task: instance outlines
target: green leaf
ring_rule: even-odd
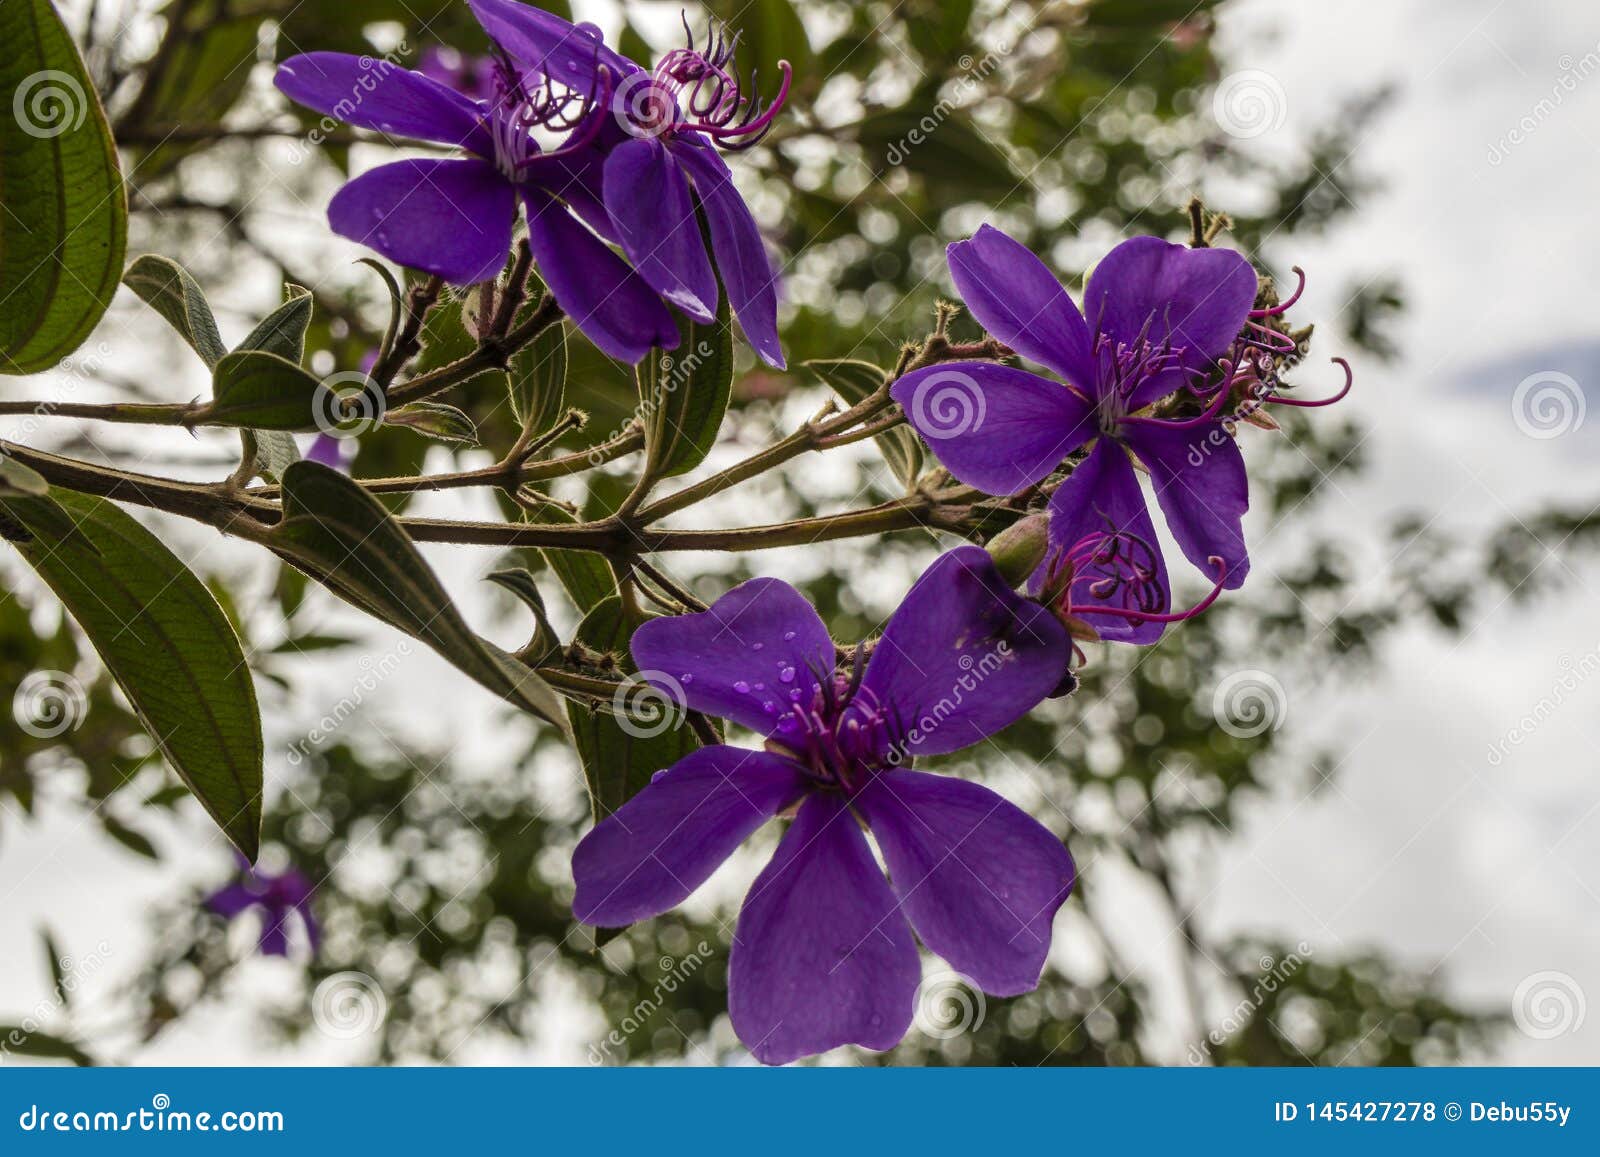
[[[618,591],[614,572],[607,558],[592,552],[551,548],[541,550],[546,563],[556,575],[571,600],[580,612],[586,612]],[[546,501],[522,506],[524,520],[535,524],[558,525],[576,525],[579,520],[573,513],[554,503]],[[529,492],[524,490],[524,497],[530,497]]]
[[[48,926],[39,930],[41,947],[45,956],[53,993],[64,1006],[70,1007],[72,1000],[72,987],[68,984],[64,968],[64,958]]]
[[[609,815],[649,783],[653,772],[669,767],[701,745],[682,712],[661,694],[634,677],[612,706],[636,709],[620,716],[572,702],[569,706],[574,742],[581,760],[596,820]],[[617,653],[626,676],[638,673],[628,654],[628,642],[639,623],[629,619],[618,596],[602,600],[585,617],[574,634],[577,640],[597,650]]]
[[[92,1067],[95,1063],[94,1059],[77,1045],[63,1038],[37,1031],[32,1031],[21,1025],[0,1023],[0,1055],[10,1054],[48,1059],[67,1060],[80,1067]]]
[[[142,833],[125,825],[109,814],[101,813],[101,825],[108,835],[129,850],[142,857],[159,862],[160,856],[153,843]]]
[[[747,75],[752,68],[756,69],[762,99],[769,99],[777,92],[780,81],[778,62],[787,59],[797,77],[806,77],[812,54],[804,25],[794,4],[787,0],[720,0],[716,7],[720,16],[740,33],[737,65],[741,75]]]
[[[551,428],[563,413],[568,365],[567,339],[564,325],[559,322],[546,328],[531,343],[512,358],[508,368],[509,395],[514,415],[524,428],[540,433]]]
[[[203,583],[149,531],[110,501],[59,489],[48,497],[0,498],[0,509],[14,525],[7,536],[73,616],[116,680],[164,757],[238,848],[253,861],[258,849],[262,799],[263,747],[255,690],[240,642],[221,607]]]
[[[240,349],[221,358],[216,365],[213,377],[213,400],[196,413],[195,423],[247,427],[256,430],[309,431],[318,429],[315,407],[321,383],[318,378],[286,358],[262,350]]]
[[[44,478],[31,468],[5,455],[0,452],[0,497],[13,496],[42,496],[48,493],[48,484]]]
[[[126,197],[114,142],[96,92],[74,43],[49,0],[2,0],[0,6],[0,96],[6,114],[0,117],[0,285],[6,302],[0,312],[0,374],[29,374],[54,366],[80,346],[98,322],[115,294],[125,252],[127,227]]]
[[[266,541],[276,552],[349,602],[426,644],[486,688],[565,731],[564,702],[533,670],[470,629],[439,581],[404,530],[375,498],[350,478],[317,463],[302,460],[286,470],[282,480],[284,516]]]
[[[468,415],[456,407],[441,403],[423,401],[409,404],[388,412],[384,419],[384,424],[408,427],[434,439],[470,446],[480,445],[479,433],[476,426]]]
[[[733,348],[726,293],[722,293],[717,316],[712,324],[700,324],[686,318],[679,320],[680,344],[676,350],[647,357],[637,366],[636,377],[648,432],[645,474],[652,479],[672,477],[693,469],[703,461],[716,439],[730,398],[733,376]]]
[[[237,348],[241,350],[260,350],[275,354],[298,365],[303,360],[306,332],[312,317],[313,299],[309,291],[291,283],[287,288],[288,298],[259,323]]]
[[[265,478],[274,481],[281,480],[284,471],[292,464],[301,460],[299,449],[292,435],[284,431],[266,430],[244,430],[240,433],[246,441],[247,453],[253,444],[257,459],[257,472]]]
[[[856,405],[882,388],[887,376],[879,367],[867,362],[848,359],[821,359],[803,363],[839,395],[850,406]],[[880,434],[875,438],[885,459],[895,474],[908,489],[913,487],[923,468],[923,452],[921,443],[911,428],[900,426]]]
[[[141,298],[159,312],[195,350],[209,368],[214,369],[227,350],[222,341],[214,316],[203,291],[191,275],[181,266],[167,258],[156,255],[144,255],[134,261],[123,275],[122,281]]]

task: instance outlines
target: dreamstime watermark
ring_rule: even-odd
[[[962,73],[950,82],[948,95],[944,96],[900,138],[890,144],[885,154],[886,163],[895,167],[901,166],[915,149],[926,142],[953,113],[967,106],[969,99],[978,94],[984,82],[994,73],[1011,50],[1003,41],[977,61],[970,55],[962,55],[957,62]]]
[[[1247,1025],[1272,996],[1290,979],[1302,969],[1314,950],[1303,939],[1281,960],[1265,953],[1258,961],[1259,973],[1249,991],[1229,1010],[1220,1023],[1209,1030],[1203,1040],[1190,1046],[1186,1057],[1187,1064],[1199,1066],[1208,1062],[1214,1049],[1221,1046]]]
[[[59,978],[55,988],[0,1037],[0,1064],[4,1064],[11,1056],[13,1051],[25,1052],[28,1039],[62,1011],[73,994],[106,964],[112,953],[109,943],[101,939],[92,951],[80,957],[62,956],[56,963],[56,970]]]
[[[369,655],[361,659],[362,674],[355,680],[350,691],[301,738],[288,747],[287,761],[296,767],[316,748],[336,731],[360,708],[366,697],[399,668],[402,659],[412,654],[411,640],[401,640],[394,649],[375,660]]]
[[[85,380],[96,375],[113,353],[108,343],[99,340],[92,349],[84,346],[76,354],[62,359],[56,366],[56,370],[69,378],[57,392],[62,396],[40,402],[30,410],[19,425],[7,428],[7,436],[12,442],[25,443],[44,424],[42,420],[55,414],[63,403],[71,399]]]
[[[1547,440],[1563,436],[1581,428],[1586,416],[1586,397],[1580,384],[1570,375],[1556,370],[1543,370],[1525,377],[1512,392],[1511,406],[1513,419],[1520,432],[1531,438]]]
[[[40,139],[50,139],[79,128],[84,124],[90,109],[90,100],[80,82],[68,72],[53,69],[34,72],[22,80],[14,91],[12,105],[14,119],[25,135]]]
[[[1490,166],[1498,166],[1506,160],[1513,150],[1531,138],[1545,122],[1550,119],[1582,82],[1600,70],[1600,42],[1580,58],[1574,59],[1571,54],[1565,54],[1558,59],[1558,75],[1552,84],[1548,95],[1541,98],[1489,147],[1487,159]]]
[[[913,1025],[922,1034],[936,1040],[949,1040],[981,1028],[986,1016],[986,998],[975,981],[965,974],[952,970],[941,970],[929,974],[922,979],[915,993]]]
[[[359,370],[337,371],[321,380],[313,396],[313,419],[319,431],[333,438],[343,440],[356,438],[380,426],[384,419],[387,406],[386,396],[369,375]]]
[[[314,1024],[324,1035],[341,1040],[353,1040],[379,1032],[386,1019],[388,1007],[383,989],[370,975],[357,971],[346,971],[329,975],[318,984],[312,996],[311,1007]]]
[[[1288,713],[1288,697],[1282,684],[1270,673],[1256,668],[1233,673],[1220,682],[1214,692],[1212,706],[1214,718],[1223,731],[1234,738],[1245,739],[1254,738],[1281,727]]]
[[[919,381],[913,393],[908,411],[915,427],[925,438],[940,441],[964,436],[980,429],[986,417],[986,401],[983,391],[975,379],[963,371],[945,368],[930,374]]]
[[[1256,68],[1233,72],[1221,79],[1213,93],[1212,106],[1213,115],[1219,127],[1228,135],[1238,139],[1254,139],[1281,128],[1287,116],[1287,100],[1282,84],[1270,73]]]
[[[12,703],[14,719],[20,729],[34,738],[53,739],[80,727],[87,713],[88,703],[85,691],[78,679],[69,673],[52,670],[33,671],[20,681],[14,693]]]
[[[1513,995],[1511,1009],[1514,1023],[1523,1034],[1535,1040],[1548,1040],[1577,1032],[1586,1017],[1586,996],[1578,981],[1566,972],[1548,970],[1534,973],[1524,978],[1518,985]]]
[[[617,1026],[611,1029],[600,1041],[590,1045],[588,1052],[589,1064],[599,1066],[614,1058],[614,1051],[624,1047],[628,1039],[644,1027],[665,1004],[665,996],[673,994],[710,960],[711,948],[707,941],[701,940],[695,946],[693,951],[679,959],[663,955],[657,963],[662,976],[653,986],[651,992],[633,1005]]]
[[[621,729],[633,738],[648,739],[660,735],[678,726],[684,718],[687,708],[684,688],[681,681],[665,672],[650,670],[631,675],[618,684],[613,696],[612,713]],[[685,674],[684,679],[693,678]]]
[[[1600,643],[1594,648],[1575,659],[1569,655],[1562,655],[1558,663],[1562,673],[1552,682],[1549,692],[1532,705],[1498,740],[1488,746],[1487,761],[1490,766],[1499,767],[1510,755],[1512,749],[1518,747],[1528,739],[1564,705],[1580,686],[1600,671]]]
[[[343,124],[349,121],[353,115],[393,72],[407,70],[402,62],[410,53],[409,45],[403,40],[384,56],[377,58],[367,55],[360,56],[357,63],[360,73],[352,84],[347,96],[339,100],[313,127],[307,134],[304,142],[294,141],[288,162],[297,166],[311,154],[311,148],[321,145]]]
[[[172,1109],[172,1098],[164,1093],[156,1093],[148,1106],[126,1111],[55,1109],[32,1104],[18,1116],[18,1127],[25,1133],[207,1133],[283,1133],[286,1128],[284,1113],[274,1110],[247,1110],[193,1111]]]
[[[650,70],[642,69],[624,78],[617,86],[612,102],[612,114],[619,127],[630,136],[642,139],[658,138],[672,129],[677,121],[677,104],[671,93],[663,90]]]
[[[710,340],[702,338],[689,353],[661,354],[658,364],[660,375],[651,394],[643,398],[628,420],[612,431],[591,450],[588,456],[591,466],[599,466],[606,460],[605,455],[598,447],[619,438],[634,424],[646,426],[669,397],[688,382],[706,360],[713,356],[715,348]]]

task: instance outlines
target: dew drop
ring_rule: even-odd
[[[796,631],[790,630],[785,632],[783,637],[785,641],[793,641],[796,637]]]
[[[798,688],[792,688],[789,692],[789,697],[793,700],[797,701],[801,698],[802,694],[801,690]]]
[[[764,649],[764,643],[758,641],[751,644],[751,649],[754,651],[759,651]]]
[[[693,682],[693,677],[692,673],[684,673],[681,676],[680,681],[683,685],[687,685]]]
[[[795,677],[795,669],[792,667],[784,667],[780,672],[779,679],[785,684],[794,682]]]
[[[750,692],[750,686],[747,681],[740,680],[733,683],[733,688],[737,693],[744,694]]]
[[[752,685],[755,691],[762,691],[766,689],[765,683],[761,682],[757,682]]]
[[[763,708],[766,713],[771,714],[775,714],[777,710],[776,704],[769,700],[763,703]]]

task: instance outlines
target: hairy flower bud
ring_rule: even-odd
[[[1002,577],[1013,587],[1020,587],[1043,562],[1048,546],[1048,515],[1036,513],[1024,517],[993,538],[986,547]]]

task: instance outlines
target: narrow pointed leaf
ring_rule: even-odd
[[[514,414],[522,426],[537,433],[547,430],[560,418],[564,410],[568,360],[567,342],[564,324],[558,322],[542,331],[535,340],[511,359],[508,369],[509,394]]]
[[[159,312],[194,349],[208,367],[213,369],[227,352],[205,294],[193,277],[181,266],[167,258],[156,255],[144,255],[134,261],[123,275],[122,281],[141,298]]]
[[[303,431],[317,430],[314,409],[321,380],[287,358],[262,350],[242,349],[226,355],[217,363],[213,377],[213,400],[196,413],[196,424],[238,426],[258,430]]]
[[[729,402],[733,377],[733,348],[726,293],[723,294],[716,319],[708,325],[681,319],[679,348],[668,353],[655,353],[640,363],[636,373],[641,403],[648,414],[647,476],[657,479],[681,475],[701,464],[714,443]]]
[[[532,669],[471,630],[412,540],[386,509],[355,481],[318,463],[302,461],[286,469],[283,479],[284,518],[272,532],[268,544],[283,557],[356,606],[425,643],[473,679],[518,706],[566,730],[564,702]]]
[[[385,424],[404,426],[432,438],[468,446],[480,445],[479,433],[476,426],[468,415],[456,407],[441,403],[429,402],[415,402],[388,412],[384,419]]]
[[[0,312],[0,374],[27,374],[50,368],[77,349],[100,320],[115,293],[125,253],[127,225],[126,198],[116,150],[100,101],[71,37],[49,0],[3,0],[0,4],[0,95],[6,115],[0,116],[0,292],[6,300]]]
[[[1,529],[74,617],[116,680],[165,758],[236,846],[252,861],[257,853],[261,815],[263,747],[255,689],[238,637],[221,607],[206,586],[155,536],[109,500],[54,489],[49,497],[0,497]]]
[[[306,332],[312,317],[313,301],[311,293],[302,287],[290,284],[287,300],[266,316],[238,346],[238,350],[260,350],[275,354],[298,365],[303,360]]]

